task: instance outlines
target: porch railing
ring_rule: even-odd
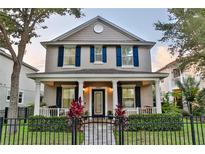
[[[43,107],[41,108],[40,109],[39,115],[40,113],[40,115],[49,117],[56,116],[66,116],[68,111],[68,108],[47,108]],[[156,114],[157,112],[157,111],[156,107],[142,107],[140,108],[128,108],[124,109],[126,110],[126,115],[128,116],[134,114]]]
[[[39,116],[40,115],[49,117],[56,116],[66,116],[68,111],[68,108],[40,108]]]
[[[157,111],[156,107],[139,107],[135,108],[127,108],[125,109],[126,111],[127,116],[134,114],[156,114],[157,112]]]

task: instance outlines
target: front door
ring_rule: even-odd
[[[92,92],[92,116],[104,116],[105,114],[105,90],[103,89],[93,89]]]

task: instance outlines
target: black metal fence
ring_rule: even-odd
[[[144,116],[129,118],[123,118],[110,116],[100,117],[93,117],[87,116],[85,117],[69,119],[65,117],[49,117],[51,118],[43,117],[21,118],[14,119],[0,118],[0,144],[5,145],[57,145],[75,145],[79,144],[86,145],[115,145],[113,144],[122,145],[198,145],[205,144],[205,140],[204,136],[205,130],[205,117],[195,117],[191,116],[185,117],[180,116],[169,118],[161,116],[156,118]]]
[[[28,117],[33,115],[34,113],[34,109],[31,105],[30,107],[18,107],[18,118],[28,118]],[[0,110],[0,117],[2,117],[7,118],[8,116],[8,107],[4,107],[6,108],[4,110]]]

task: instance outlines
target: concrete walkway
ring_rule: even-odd
[[[113,132],[113,124],[105,123],[97,123],[99,124],[93,123],[88,123],[90,124],[85,124],[84,130],[84,134],[85,136],[83,144],[88,145],[115,145],[115,140]]]

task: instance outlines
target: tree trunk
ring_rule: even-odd
[[[14,62],[13,67],[13,71],[11,77],[11,82],[10,97],[10,101],[8,113],[8,118],[12,118],[8,120],[8,125],[9,125],[8,129],[9,133],[15,133],[16,131],[16,127],[14,126],[18,124],[17,123],[16,119],[18,116],[18,108],[19,86],[19,81],[21,66],[22,65],[17,62]]]

